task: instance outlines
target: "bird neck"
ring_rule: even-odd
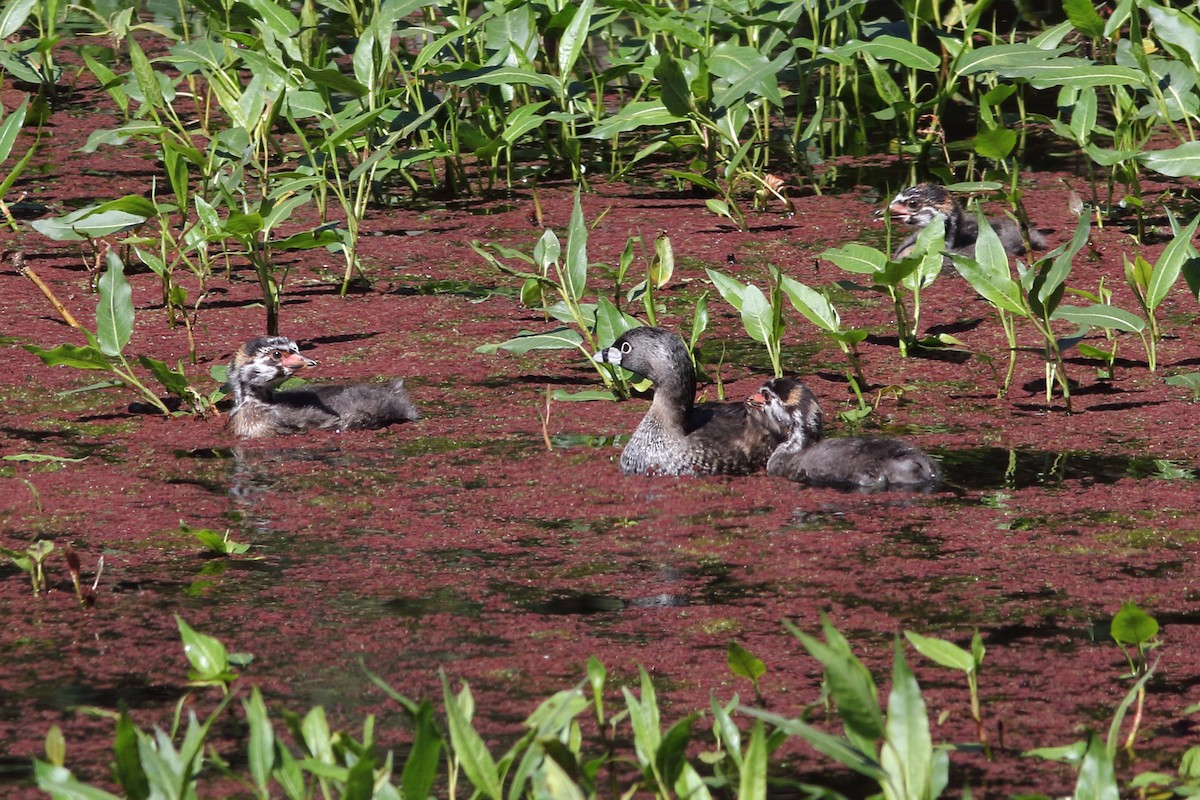
[[[651,410],[663,425],[678,429],[686,433],[689,420],[694,409],[695,395],[695,373],[689,359],[683,365],[654,381],[654,395],[651,405]]]

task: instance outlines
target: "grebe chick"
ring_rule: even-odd
[[[978,220],[972,215],[966,213],[962,206],[943,186],[927,183],[921,183],[900,192],[889,204],[888,210],[892,219],[917,228],[918,232],[906,237],[895,250],[893,258],[898,259],[905,257],[916,242],[920,229],[930,224],[939,213],[945,216],[945,252],[962,254],[974,258],[978,232]],[[1013,256],[1026,253],[1025,241],[1018,223],[1006,216],[988,219],[1006,252]],[[1036,249],[1045,249],[1047,242],[1040,232],[1031,227],[1029,231],[1030,244]]]
[[[823,417],[812,394],[802,382],[784,378],[770,380],[748,403],[768,420],[766,424],[776,431],[786,431],[787,438],[772,454],[767,465],[767,473],[814,485],[871,491],[892,489],[929,490],[939,482],[942,474],[937,464],[918,448],[899,439],[872,436],[822,439]]]
[[[695,371],[685,343],[677,334],[655,327],[639,327],[627,331],[609,347],[603,348],[593,356],[595,361],[617,365],[650,379],[655,387],[650,408],[622,452],[619,465],[624,474],[693,475],[708,474],[745,474],[761,469],[784,436],[765,428],[761,419],[749,414],[745,403],[706,403],[695,405]]]
[[[280,391],[274,388],[301,368],[316,365],[315,361],[301,355],[296,342],[285,337],[261,337],[245,342],[233,356],[228,378],[235,403],[228,422],[236,435],[248,437],[288,434],[317,429],[345,430],[382,427],[393,423],[419,419],[419,414],[407,393],[402,380],[393,380],[386,384],[369,384],[317,385]]]

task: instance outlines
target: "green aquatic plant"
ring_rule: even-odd
[[[134,325],[134,309],[131,289],[124,275],[124,262],[111,250],[106,257],[106,269],[98,282],[99,302],[97,309],[95,332],[78,327],[88,343],[83,346],[64,344],[48,350],[28,344],[25,349],[36,355],[48,366],[66,366],[82,370],[106,372],[113,376],[110,380],[84,387],[83,391],[123,386],[132,390],[156,410],[166,416],[175,413],[160,396],[141,379],[124,352],[132,336]],[[163,362],[144,355],[138,355],[134,360],[193,413],[209,413],[222,393],[219,389],[206,394],[195,388],[187,377],[181,364],[174,369]]]
[[[250,544],[235,541],[230,539],[231,531],[227,529],[224,533],[205,528],[193,528],[181,520],[179,524],[179,530],[181,534],[194,537],[206,548],[211,552],[222,555],[242,555],[249,551]]]
[[[1152,668],[1148,660],[1148,653],[1161,644],[1157,639],[1159,628],[1158,622],[1133,602],[1126,602],[1110,622],[1110,635],[1124,654],[1130,669],[1129,678],[1139,679],[1148,675]],[[1138,682],[1134,720],[1124,746],[1127,751],[1132,752],[1142,718],[1145,700],[1145,682]]]
[[[17,108],[11,110],[0,123],[0,165],[5,165],[13,151],[19,133],[25,122],[29,106],[29,98],[25,97]],[[41,129],[39,126],[38,139],[26,152],[9,167],[0,181],[0,211],[14,232],[19,230],[6,199],[8,192],[23,173],[40,142]]]
[[[933,745],[926,705],[916,680],[905,659],[901,639],[895,641],[892,680],[886,711],[879,703],[874,680],[865,666],[853,653],[845,636],[822,614],[824,641],[805,633],[789,622],[787,627],[824,669],[824,690],[841,717],[844,737],[834,736],[800,719],[790,719],[776,714],[742,706],[741,710],[770,724],[783,733],[799,736],[818,751],[877,783],[885,800],[932,800],[940,796],[948,781],[948,747]]]
[[[942,271],[945,240],[945,226],[940,217],[921,229],[913,246],[902,258],[894,259],[876,248],[853,243],[842,247],[827,250],[820,256],[831,261],[844,271],[870,278],[873,282],[865,287],[849,281],[839,283],[845,288],[874,291],[885,295],[891,301],[895,318],[899,351],[902,357],[907,357],[909,348],[917,343],[920,331],[921,293],[932,284]],[[906,296],[911,296],[911,302],[906,302]]]
[[[1150,371],[1157,371],[1157,343],[1164,337],[1157,315],[1157,310],[1185,269],[1195,269],[1200,259],[1192,240],[1200,223],[1200,214],[1186,226],[1181,226],[1174,216],[1169,215],[1174,235],[1153,265],[1144,259],[1139,252],[1131,261],[1127,255],[1123,255],[1126,282],[1137,300],[1141,310],[1141,317],[1109,303],[1096,303],[1084,308],[1065,306],[1058,308],[1053,315],[1055,319],[1065,319],[1079,324],[1137,334],[1141,339]],[[1115,343],[1110,358],[1115,359]]]
[[[1167,377],[1164,382],[1168,385],[1175,386],[1182,386],[1188,388],[1192,393],[1192,403],[1200,402],[1200,372],[1179,374]]]
[[[33,592],[35,596],[48,589],[48,584],[45,573],[45,562],[47,558],[55,549],[55,542],[41,538],[24,550],[17,550],[0,547],[0,553],[19,569],[29,575]]]
[[[970,712],[977,729],[979,741],[990,760],[992,753],[981,711],[978,682],[978,674],[983,662],[986,651],[978,630],[974,632],[968,650],[945,640],[926,636],[907,630],[903,632],[907,639],[920,653],[941,666],[963,672],[967,677],[970,700]]]
[[[1067,411],[1071,411],[1070,387],[1063,358],[1063,350],[1083,335],[1061,339],[1051,326],[1066,290],[1066,282],[1076,256],[1089,240],[1090,218],[1081,216],[1071,243],[1048,252],[1028,267],[1017,261],[1017,277],[1013,278],[1008,255],[987,219],[980,213],[975,258],[956,253],[951,254],[955,268],[972,287],[997,310],[1009,347],[1009,367],[999,393],[1003,397],[1011,384],[1018,347],[1015,320],[1024,318],[1039,335],[1044,353],[1046,402],[1050,402],[1055,383],[1060,388]]]
[[[766,672],[766,666],[763,662],[735,640],[731,640],[727,647],[726,657],[727,665],[731,673],[750,681],[757,701],[761,703],[762,698],[760,690],[759,680]]]
[[[591,268],[587,253],[588,229],[580,204],[580,194],[577,189],[569,223],[565,254],[558,236],[547,228],[529,255],[497,244],[486,247],[476,241],[471,246],[478,254],[500,271],[523,280],[520,299],[527,305],[541,310],[545,316],[561,323],[558,327],[542,332],[523,331],[507,341],[479,346],[474,352],[492,354],[501,350],[519,355],[534,350],[578,349],[598,372],[608,391],[604,393],[589,392],[573,395],[555,393],[555,399],[596,399],[629,397],[625,376],[611,365],[594,363],[591,358],[601,342],[610,343],[625,331],[642,323],[601,294],[594,302],[585,302]],[[649,265],[647,285],[640,290],[652,306],[653,300],[649,284],[661,285],[670,279],[672,257]],[[622,279],[632,258],[632,245],[627,242],[617,274]],[[529,269],[513,268],[499,259],[497,255],[525,263]],[[660,244],[655,252],[665,252]],[[655,271],[655,263],[664,265]]]
[[[772,264],[769,268],[770,283],[766,293],[755,285],[739,281],[717,270],[708,268],[706,272],[720,295],[739,312],[744,329],[752,339],[765,345],[776,378],[783,376],[783,368],[781,359],[782,339],[785,327],[783,315],[782,274]]]

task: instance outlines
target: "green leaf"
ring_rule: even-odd
[[[660,97],[664,106],[669,113],[677,117],[686,117],[693,111],[694,101],[686,77],[678,62],[667,52],[663,52],[653,72],[655,80],[660,84]]]
[[[242,701],[249,727],[249,734],[247,750],[248,766],[256,787],[265,797],[268,792],[271,775],[275,761],[275,734],[259,689],[256,685],[252,689],[250,698]]]
[[[937,71],[941,65],[941,59],[938,55],[915,44],[908,40],[889,35],[882,35],[867,41],[852,40],[837,48],[837,53],[843,55],[851,55],[863,52],[870,54],[874,59],[893,61],[911,69],[932,72]]]
[[[402,769],[401,778],[402,796],[406,798],[426,798],[430,796],[432,788],[437,777],[443,740],[434,723],[432,705],[427,701],[423,701],[410,712],[412,718],[409,725],[412,741],[407,758]]]
[[[727,648],[727,664],[731,672],[735,675],[747,679],[757,688],[759,679],[766,671],[766,667],[763,662],[735,641],[731,640]]]
[[[976,260],[956,253],[950,253],[955,268],[982,297],[998,309],[1024,317],[1029,315],[1022,297],[1020,285],[1012,278],[1007,254],[989,223],[980,214],[980,226],[976,249]]]
[[[853,243],[840,248],[832,248],[823,252],[819,257],[831,261],[840,268],[846,271],[857,274],[873,274],[882,272],[886,267],[888,260],[887,255],[875,248]]]
[[[809,287],[787,276],[782,276],[780,283],[783,291],[797,310],[814,325],[829,334],[840,330],[840,315],[828,298]]]
[[[645,669],[639,666],[641,695],[640,701],[627,687],[622,687],[629,715],[630,723],[633,729],[635,752],[638,762],[644,770],[650,767],[653,763],[661,741],[661,734],[659,710],[653,685]]]
[[[627,330],[642,325],[636,318],[619,310],[607,297],[602,296],[597,299],[596,310],[596,324],[593,334],[597,342],[610,342],[614,341]]]
[[[899,789],[900,796],[917,800],[932,800],[940,795],[944,786],[938,786],[936,776],[939,770],[933,749],[926,706],[915,677],[907,665],[901,641],[898,636],[895,643],[892,687],[889,695],[885,742],[881,750],[880,764],[889,775],[893,789]],[[940,756],[946,759],[946,753],[940,750]]]
[[[88,238],[101,238],[123,232],[146,221],[145,217],[120,211],[111,211],[93,214],[97,207],[88,207],[60,217],[37,220],[31,223],[33,228],[48,237],[56,241],[78,241]]]
[[[1005,159],[1012,153],[1017,141],[1017,132],[1004,126],[986,129],[977,134],[973,141],[973,148],[978,155],[998,161]]]
[[[477,791],[491,800],[502,800],[503,789],[496,763],[483,740],[472,726],[473,704],[468,685],[464,682],[462,691],[458,697],[452,693],[444,671],[439,671],[443,686],[444,704],[451,741],[455,755],[461,764],[463,771]]]
[[[66,366],[79,369],[112,371],[112,363],[97,347],[87,346],[82,347],[68,344],[64,344],[50,350],[43,350],[35,346],[25,345],[25,349],[37,356],[48,366]]]
[[[565,327],[542,333],[522,331],[516,337],[499,344],[487,344],[476,347],[475,352],[483,354],[493,354],[499,350],[504,350],[518,355],[522,355],[532,350],[549,349],[564,349],[579,348],[582,344],[583,340],[580,334],[575,330]]]
[[[126,41],[128,46],[131,66],[137,85],[145,104],[154,109],[155,113],[164,107],[164,97],[155,71],[150,61],[133,37],[127,37]]]
[[[45,454],[22,453],[2,456],[0,460],[22,462],[47,463],[78,463],[87,460],[88,457],[74,458],[56,456]]]
[[[138,752],[138,732],[126,710],[122,709],[117,721],[113,744],[114,762],[114,773],[120,785],[132,800],[145,800],[151,796],[151,789]]]
[[[1063,9],[1072,25],[1082,34],[1089,39],[1098,40],[1104,36],[1104,21],[1099,15],[1090,0],[1063,0]]]
[[[1185,262],[1197,253],[1192,241],[1200,221],[1200,215],[1197,215],[1186,228],[1176,232],[1172,240],[1166,247],[1156,262],[1147,285],[1145,302],[1151,313],[1158,307],[1178,278]]]
[[[1087,307],[1062,306],[1052,314],[1052,319],[1061,319],[1080,324],[1111,330],[1117,330],[1130,333],[1140,333],[1146,329],[1146,322],[1141,318],[1123,309],[1105,304],[1094,304]]]
[[[581,299],[585,291],[588,265],[587,254],[588,231],[580,203],[580,191],[577,187],[574,197],[572,212],[568,227],[568,236],[564,267],[560,272],[560,278],[565,296],[575,302]]]
[[[98,283],[100,301],[96,313],[96,336],[100,349],[106,356],[115,357],[120,356],[131,337],[134,321],[134,309],[131,289],[124,275],[124,265],[114,249],[106,254],[106,269]]]
[[[665,108],[661,101],[635,101],[625,105],[613,114],[605,117],[596,123],[589,131],[580,134],[580,138],[609,139],[627,132],[643,128],[664,128],[670,125],[684,121],[685,117],[677,116]]]
[[[29,101],[29,97],[25,96],[20,105],[9,113],[0,124],[0,163],[4,162],[9,156],[26,117]]]
[[[230,671],[227,651],[223,644],[216,638],[194,631],[180,616],[175,615],[187,658],[192,667],[189,671],[189,679],[200,684],[215,684],[224,686],[237,676]]]
[[[1105,744],[1099,736],[1093,733],[1089,737],[1087,747],[1080,768],[1072,800],[1119,800],[1120,795],[1116,781],[1113,759],[1105,751]]]
[[[571,74],[587,40],[590,29],[592,10],[594,6],[594,0],[582,0],[574,9],[570,22],[566,27],[562,34],[558,44],[557,55],[559,74],[565,77]]]
[[[695,712],[670,727],[663,736],[655,754],[655,763],[658,773],[666,785],[674,785],[687,762],[687,749],[692,737],[692,726],[697,716]]]
[[[932,637],[928,637],[909,631],[904,631],[904,635],[913,646],[923,655],[944,667],[970,673],[974,672],[976,668],[976,661],[970,652],[948,641]]]
[[[748,287],[735,279],[713,269],[706,268],[706,272],[716,289],[723,298],[741,312],[743,305],[743,296]]]
[[[742,293],[741,315],[743,326],[752,339],[761,343],[770,344],[776,339],[774,328],[774,310],[763,292],[754,285],[748,285]]]
[[[1141,647],[1150,642],[1158,635],[1159,626],[1156,620],[1140,608],[1136,603],[1126,601],[1112,620],[1110,631],[1112,637],[1119,645]]]
[[[7,39],[16,33],[23,26],[37,4],[40,0],[8,0],[0,14],[0,39]]]
[[[1191,141],[1167,150],[1157,150],[1144,152],[1137,156],[1137,160],[1145,166],[1162,174],[1173,177],[1200,177],[1200,141]]]
[[[789,622],[785,625],[801,642],[809,654],[821,662],[824,668],[826,684],[844,722],[847,732],[863,742],[873,742],[884,737],[884,721],[882,711],[877,701],[875,684],[869,672],[859,659],[853,655],[846,640],[822,615],[827,642],[823,642],[801,631]]]
[[[440,79],[446,83],[465,87],[480,84],[500,86],[514,85],[529,85],[544,89],[557,95],[561,86],[553,77],[541,74],[529,69],[513,66],[499,65],[448,73]]]
[[[34,765],[34,773],[38,787],[47,793],[56,800],[124,800],[123,798],[100,789],[81,783],[64,767],[47,763],[36,759]],[[136,796],[129,793],[128,797],[136,800]]]
[[[847,742],[844,737],[834,736],[797,719],[788,719],[776,714],[752,707],[743,705],[738,708],[742,713],[761,719],[786,734],[800,737],[818,751],[847,767],[882,784],[886,781],[888,776],[872,756]]]

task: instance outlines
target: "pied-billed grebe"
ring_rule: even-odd
[[[975,257],[975,248],[978,236],[978,221],[976,217],[966,213],[962,206],[942,185],[922,183],[899,192],[888,206],[891,219],[921,229],[928,225],[940,214],[945,215],[945,251]],[[1009,217],[987,218],[1006,252],[1013,256],[1026,253],[1026,245],[1019,224]],[[899,259],[906,256],[917,240],[919,231],[904,239],[895,250],[894,258]],[[1029,228],[1029,243],[1036,249],[1045,249],[1047,242],[1039,231]]]
[[[749,414],[745,403],[707,403],[694,405],[695,373],[686,345],[677,334],[655,327],[639,327],[627,331],[609,347],[602,349],[594,355],[594,361],[617,365],[650,379],[655,387],[650,408],[622,452],[619,465],[624,474],[693,475],[706,474],[745,474],[762,468],[773,451],[784,437],[765,428],[761,420]]]
[[[233,356],[228,378],[234,401],[229,424],[236,435],[247,437],[287,434],[316,429],[344,430],[382,427],[393,423],[419,419],[419,415],[400,379],[384,384],[319,385],[281,391],[273,388],[300,369],[316,365],[315,361],[301,355],[296,342],[285,337],[263,337],[248,341]]]
[[[938,483],[942,474],[937,464],[917,447],[898,439],[871,436],[822,439],[823,416],[811,391],[800,381],[784,378],[771,380],[747,402],[754,411],[764,417],[766,425],[787,438],[772,454],[767,465],[767,473],[810,484],[879,492],[891,488],[927,491]]]

